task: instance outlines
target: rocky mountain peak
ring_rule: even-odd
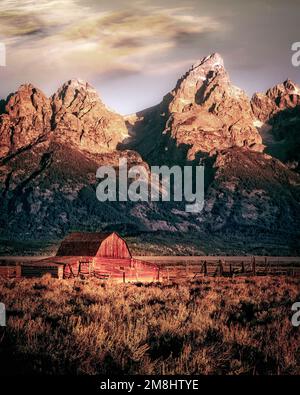
[[[22,84],[14,94],[10,95],[7,101],[5,109],[7,113],[14,117],[23,116],[27,116],[37,111],[42,111],[43,108],[49,106],[49,100],[43,92],[31,84]]]
[[[295,83],[289,79],[280,84],[278,84],[268,90],[264,93],[255,93],[251,100],[251,104],[254,115],[262,122],[267,122],[277,114],[282,111],[295,108],[300,105],[300,86]]]
[[[263,151],[262,140],[254,124],[255,120],[251,108],[249,99],[243,91],[232,84],[225,68],[223,58],[218,54],[212,54],[193,65],[187,73],[179,79],[174,89],[164,97],[163,102],[158,106],[143,113],[141,117],[131,118],[133,134],[142,137],[138,142],[140,153],[146,158],[159,155],[163,158],[171,158],[175,161],[193,160],[199,156],[204,156],[212,152],[233,147],[243,147],[258,151]],[[135,130],[134,122],[137,126]],[[154,157],[154,162],[158,159]]]
[[[286,95],[300,95],[300,87],[290,79],[286,79],[283,83],[275,85],[274,87],[268,90],[267,90],[266,94],[270,99],[275,100]]]
[[[170,112],[184,112],[190,105],[199,104],[202,99],[202,93],[208,84],[214,80],[218,79],[220,84],[229,85],[229,77],[224,67],[224,62],[222,58],[219,54],[215,53],[202,59],[193,65],[188,71],[188,72],[179,79],[175,88],[171,93],[173,99],[170,104],[169,109]]]
[[[84,81],[76,79],[72,79],[67,82],[53,95],[51,100],[56,133],[56,138],[74,145],[81,149],[94,153],[98,153],[105,152],[116,149],[117,145],[123,141],[128,135],[127,129],[124,121],[121,115],[117,114],[106,107],[101,100],[97,92],[91,85]]]
[[[286,89],[291,93],[293,93],[300,94],[299,86],[296,83],[289,79],[287,79],[283,84]]]
[[[291,168],[300,172],[300,143],[299,139],[300,121],[300,86],[288,79],[282,83],[276,85],[264,93],[256,93],[251,100],[251,106],[254,114],[260,122],[260,129],[264,142],[267,147],[266,152],[276,157],[286,164]]]
[[[100,99],[97,92],[91,85],[84,81],[79,79],[72,79],[62,85],[54,95],[53,94],[52,101],[56,107],[63,106],[71,109],[75,111],[80,109],[92,105],[105,107]],[[58,111],[57,107],[55,110]]]
[[[26,147],[30,147],[41,140],[51,129],[51,110],[50,101],[42,91],[30,84],[25,84],[20,86],[18,90],[7,98],[5,107],[5,111],[0,117],[0,137],[1,141],[0,156],[4,157],[7,155],[11,155]]]
[[[2,140],[0,155],[4,157],[9,156],[20,150],[30,147],[42,140],[64,142],[81,150],[85,150],[92,153],[105,153],[116,149],[119,143],[128,137],[128,131],[123,117],[110,110],[105,106],[92,86],[81,80],[73,79],[62,85],[50,99],[40,90],[31,84],[24,84],[13,94],[9,96],[5,103],[1,103],[2,111],[0,117],[0,136]]]
[[[224,68],[224,61],[220,54],[216,53],[214,53],[210,55],[203,58],[192,66],[192,70],[196,70],[207,71],[207,73],[213,70],[223,70]]]

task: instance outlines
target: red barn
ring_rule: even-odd
[[[56,277],[70,278],[75,277],[94,276],[101,279],[109,279],[121,282],[140,281],[155,281],[159,280],[159,269],[155,264],[133,259],[125,240],[116,233],[86,233],[76,232],[67,236],[62,242],[55,257],[36,262],[30,264],[31,267],[30,272],[32,272],[32,265],[41,268],[41,273],[44,273],[46,267],[56,268],[63,267],[63,272],[57,269],[57,273]],[[26,273],[27,265],[23,265],[22,273]]]

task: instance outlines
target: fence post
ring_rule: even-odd
[[[269,270],[267,257],[264,257],[264,269],[266,276],[269,272]]]
[[[232,276],[233,275],[232,270],[232,265],[230,262],[230,268],[229,266],[230,272],[230,276]]]
[[[206,259],[203,264],[204,277],[205,276],[207,276],[207,264]]]
[[[219,272],[220,276],[223,276],[223,265],[221,260],[219,260]]]
[[[254,256],[253,255],[252,266],[253,276],[257,275],[256,274],[256,261]]]
[[[243,260],[241,263],[241,272],[244,273],[245,273],[245,269],[244,262]]]

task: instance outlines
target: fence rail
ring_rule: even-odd
[[[266,259],[268,258],[257,260],[254,256],[250,261],[224,260],[200,260],[191,264],[189,260],[186,264],[184,261],[170,264],[168,264],[164,261],[160,262],[156,260],[155,262],[160,266],[160,275],[162,280],[184,280],[195,279],[199,277],[212,276],[214,277],[219,276],[224,277],[247,276],[285,275],[286,276],[300,277],[300,261],[290,262],[283,262],[279,260]]]
[[[215,277],[256,276],[276,275],[300,277],[300,257],[251,257],[247,256],[243,257],[197,257],[139,257],[139,261],[135,259],[131,260],[143,264],[144,260],[148,262],[141,272],[141,281],[148,273],[148,268],[151,269],[151,264],[157,265],[158,269],[158,281],[165,281],[192,280],[201,277],[211,276]],[[63,275],[63,265],[52,265],[50,270],[49,265],[45,266],[46,260],[42,261],[43,265],[39,269],[39,263],[23,264],[21,260],[10,260],[2,259],[0,262],[0,277],[9,278],[20,277],[24,276],[31,277],[40,276],[47,272],[51,272],[55,277],[62,278],[76,277],[80,275],[88,276],[92,274],[101,279],[108,279],[113,276],[116,270],[110,267],[111,262],[107,262],[106,267],[92,267],[90,261],[83,260],[77,261],[78,265],[66,264],[66,269]],[[117,270],[119,278],[122,270]]]

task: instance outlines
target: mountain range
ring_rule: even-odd
[[[26,84],[0,102],[0,240],[57,240],[71,230],[91,230],[116,229],[135,236],[140,241],[158,240],[167,246],[167,239],[173,240],[167,250],[176,251],[177,240],[196,244],[195,252],[216,253],[251,253],[296,254],[300,253],[300,87],[289,79],[262,93],[256,93],[250,100],[244,91],[232,84],[220,54],[213,54],[196,63],[178,81],[174,89],[163,97],[158,105],[128,116],[121,116],[107,107],[101,100],[93,87],[81,80],[69,80],[50,98],[32,84]],[[197,214],[184,212],[184,202],[112,202],[100,203],[96,198],[96,170],[101,164],[117,166],[119,159],[125,156],[129,164],[160,165],[205,165],[205,203],[203,211]]]

